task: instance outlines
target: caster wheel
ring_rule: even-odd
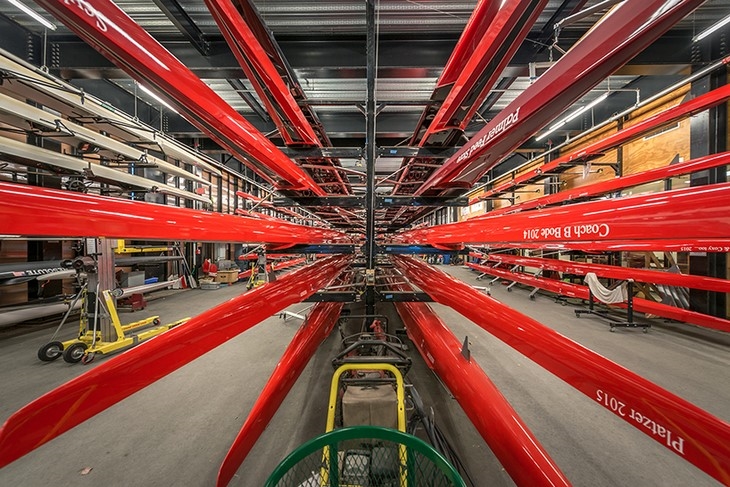
[[[96,352],[84,354],[80,362],[84,365],[90,364],[95,358]]]
[[[77,363],[82,360],[88,347],[85,343],[81,342],[77,342],[69,346],[63,353],[63,359],[68,363]]]
[[[162,323],[161,322],[159,318],[155,318],[152,323],[154,324],[152,325],[158,326]]]
[[[45,345],[38,350],[38,358],[42,361],[50,362],[55,360],[62,356],[64,348],[62,343],[58,341],[54,341]]]
[[[615,329],[614,327],[610,327],[610,330],[609,331],[613,333],[614,331],[615,333]]]

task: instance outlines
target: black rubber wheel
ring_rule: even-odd
[[[62,356],[64,348],[62,342],[57,341],[53,341],[45,345],[38,350],[38,357],[41,361],[50,362],[55,360]]]
[[[161,322],[159,318],[155,318],[152,323],[154,324],[152,325],[158,326],[162,323]]]
[[[88,347],[85,343],[81,342],[77,342],[69,346],[63,353],[63,358],[65,362],[70,363],[77,363],[82,360]]]

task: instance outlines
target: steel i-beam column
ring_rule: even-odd
[[[725,104],[711,108],[690,118],[690,157],[694,159],[698,157],[725,151],[727,147],[727,112]],[[727,254],[718,252],[697,252],[689,254],[689,273],[725,279],[727,275]],[[690,306],[692,310],[722,318],[727,318],[727,293],[709,292],[690,288]],[[716,70],[709,76],[692,83],[691,90],[692,94],[701,96],[708,92],[727,86],[727,70]],[[690,186],[699,186],[727,181],[726,165],[690,174]]]
[[[375,195],[374,188],[375,166],[375,100],[376,40],[375,33],[375,9],[374,0],[366,0],[367,46],[367,66],[366,70],[367,82],[366,117],[366,175],[367,179],[366,194],[366,238],[365,249],[367,258],[366,277],[366,291],[365,296],[366,314],[371,315],[375,314],[375,292],[374,288],[375,280],[375,224],[374,205]]]
[[[97,278],[100,285],[100,293],[104,290],[111,290],[115,288],[115,271],[114,262],[113,239],[101,237],[94,239],[97,247],[96,252],[98,253],[97,264]],[[100,324],[100,329],[103,337],[107,340],[117,340],[116,332],[108,316],[96,316]],[[96,299],[101,298],[97,294]]]

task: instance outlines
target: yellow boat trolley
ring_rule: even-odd
[[[405,434],[406,428],[405,392],[403,375],[399,369],[390,363],[350,362],[339,366],[334,372],[331,383],[326,426],[326,432],[334,431],[338,405],[341,410],[340,414],[343,427],[358,426],[377,426],[394,428]],[[388,476],[397,482],[397,487],[407,487],[406,449],[404,445],[398,445],[397,449],[387,448],[373,444],[371,448],[356,447],[337,451],[337,473],[333,472],[333,464],[329,447],[323,447],[319,486],[323,487],[331,485],[330,476],[337,475],[339,487],[367,487],[374,468],[378,470],[377,476]],[[341,377],[347,373],[355,373],[355,377],[346,388],[344,394],[340,395],[342,388]],[[395,391],[391,383],[389,379],[395,379]],[[386,372],[393,377],[386,377]]]
[[[387,335],[387,317],[376,316],[384,320],[376,320],[368,327],[371,331],[342,337],[344,347],[332,361],[335,370],[331,379],[325,433],[299,447],[281,462],[269,478],[264,487],[465,487],[464,481],[452,464],[432,446],[408,432],[409,426],[406,414],[406,405],[415,412],[424,409],[415,390],[410,386],[406,395],[405,377],[413,362],[404,352],[408,349],[397,336]],[[348,315],[348,319],[363,317]]]
[[[326,428],[327,432],[299,447],[281,462],[269,478],[264,487],[465,487],[465,483],[454,467],[434,448],[415,436],[406,433],[405,391],[403,373],[391,363],[359,362],[352,356],[351,361],[338,367],[333,375],[330,391]],[[383,372],[382,383],[396,399],[389,404],[396,409],[379,418],[369,418],[390,423],[395,418],[397,428],[366,424],[348,425],[348,417],[340,418],[345,426],[335,427],[343,401],[342,391],[343,375],[353,373],[366,375],[364,383],[368,382],[368,375]],[[356,396],[353,407],[365,407],[367,400],[360,401],[364,396]],[[369,397],[379,403],[386,395],[375,392]],[[356,378],[347,387],[360,387]],[[382,410],[376,407],[369,408],[370,412]],[[359,415],[352,422],[366,419]]]
[[[116,338],[102,336],[102,332],[93,325],[89,327],[87,308],[87,293],[88,287],[85,283],[81,290],[60,323],[50,341],[38,350],[38,358],[42,361],[53,361],[62,356],[67,363],[90,363],[97,353],[108,354],[130,347],[163,333],[187,321],[189,317],[161,326],[159,316],[154,316],[124,325],[121,324],[111,291],[103,291],[97,306],[103,307],[108,314],[115,332]],[[79,297],[82,301],[78,338],[61,342],[54,340],[67,318]],[[146,329],[137,333],[131,332],[155,324],[154,328]]]

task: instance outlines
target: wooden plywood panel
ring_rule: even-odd
[[[541,182],[537,184],[531,185],[514,189],[516,191],[520,191],[520,193],[515,193],[515,204],[537,198],[543,195],[543,186]],[[494,209],[512,206],[512,203],[508,200],[493,200],[493,207]],[[516,172],[514,177],[518,177],[532,170],[543,163],[539,164],[531,165]],[[496,186],[514,178],[511,174],[495,181],[495,186]],[[512,192],[507,193],[499,196],[509,197],[513,196]]]
[[[0,240],[0,263],[27,262],[27,242],[23,240]],[[0,306],[5,306],[25,303],[28,299],[28,283],[22,283],[20,284],[5,286],[0,286]]]
[[[673,129],[669,130],[665,127],[625,145],[621,148],[622,174],[628,175],[667,165],[678,156],[682,160],[689,160],[690,135],[689,130],[689,118],[677,123]],[[600,164],[616,164],[619,160],[619,150],[613,149],[594,159],[587,166],[578,165],[565,171],[559,178],[562,184],[558,187],[563,191],[612,179],[617,176],[613,169]],[[689,86],[685,86],[632,113],[622,121],[622,127],[627,128],[645,119],[679,104],[684,101],[689,91]],[[616,132],[619,126],[618,122],[613,122],[588,136],[574,141],[563,148],[560,154],[569,154],[600,140]],[[521,193],[517,202],[526,201],[542,196],[543,185],[539,184],[521,188],[527,191],[540,188],[541,193]],[[495,208],[510,206],[510,202],[505,200],[497,200],[493,202]],[[529,168],[525,168],[521,173],[543,165],[543,159],[538,159]],[[510,174],[494,182],[495,187],[511,179],[514,175]],[[662,189],[663,185],[659,182],[657,188]]]
[[[517,196],[516,203],[519,203],[528,201],[544,196],[544,184],[539,183],[537,184],[528,185],[517,189],[516,190],[515,196]]]
[[[611,122],[611,123],[589,135],[575,140],[566,146],[561,150],[561,154],[569,154],[586,146],[595,142],[597,142],[615,133],[618,126],[617,122]]]
[[[485,214],[486,202],[482,201],[482,202],[475,203],[469,206],[460,208],[459,211],[459,221],[464,221]]]
[[[689,119],[685,119],[673,124],[658,128],[645,136],[625,145],[623,152],[623,171],[625,175],[636,173],[668,165],[676,156],[685,161],[689,159],[690,140]],[[654,115],[680,104],[687,98],[690,86],[687,85],[663,97],[651,104],[631,114],[624,126],[629,127]]]
[[[680,161],[689,160],[690,152],[690,121],[686,119],[670,127],[665,127],[663,131],[656,132],[626,145],[624,149],[624,175],[633,174],[667,165],[678,156]]]
[[[684,101],[689,93],[690,85],[686,85],[664,96],[644,107],[632,112],[624,122],[624,127],[629,127],[667,109],[678,105]]]
[[[591,161],[586,165],[577,166],[568,170],[561,176],[561,180],[564,184],[560,190],[567,190],[612,179],[616,176],[614,170],[607,166],[603,166],[600,164],[615,164],[618,160],[618,151],[614,149],[606,152],[604,155]]]

